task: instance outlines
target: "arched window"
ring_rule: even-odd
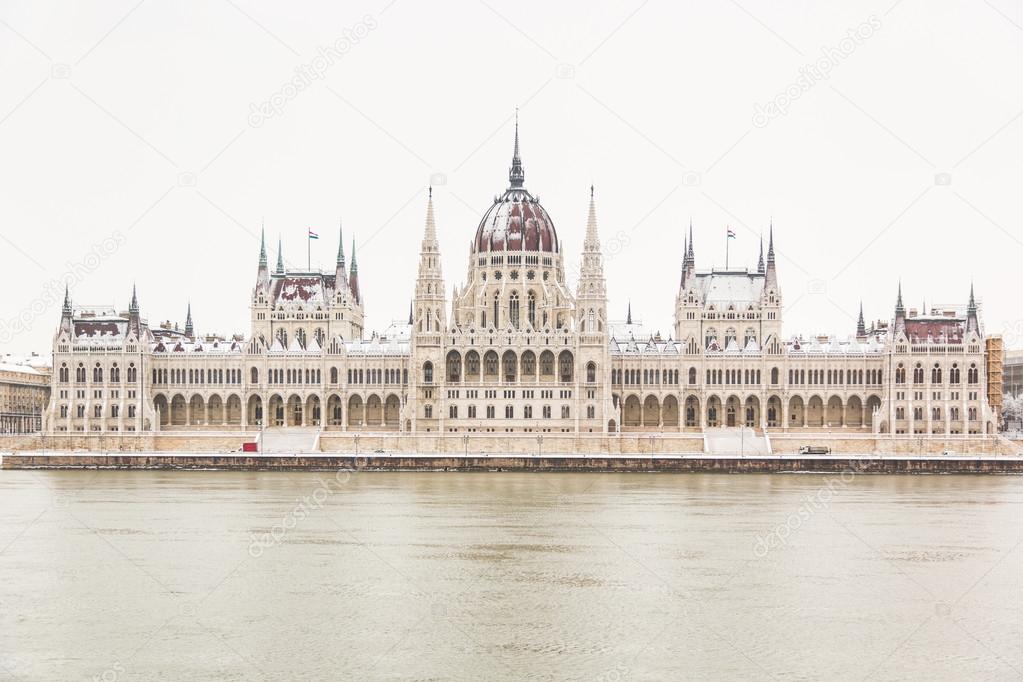
[[[499,295],[495,292],[493,299],[493,326],[495,329],[500,327],[499,308]]]
[[[66,364],[67,363],[63,363],[59,369],[59,381],[62,383],[67,383],[69,380],[69,369]]]
[[[102,383],[103,379],[103,371],[101,367],[98,362],[96,366],[93,370],[93,383]]]
[[[939,364],[935,363],[931,373],[931,384],[942,384],[942,371]]]
[[[329,379],[331,384],[334,384],[338,383],[338,367],[330,367]]]
[[[120,370],[116,363],[113,363],[110,373],[110,381],[113,383],[120,383]]]
[[[716,329],[712,328],[708,328],[705,333],[705,347],[709,347],[717,338],[717,334]]]
[[[952,384],[956,384],[956,385],[960,383],[960,370],[958,367],[957,363],[954,363],[950,369],[949,376],[949,383]]]
[[[288,337],[286,330],[282,328],[277,329],[276,336],[282,347],[287,347]]]
[[[536,298],[534,293],[530,291],[527,296],[527,313],[529,326],[532,328],[536,328]]]
[[[773,386],[779,383],[779,369],[775,366],[771,371],[771,382]]]
[[[134,364],[135,363],[130,363],[127,372],[127,383],[137,383],[137,369]]]
[[[979,375],[976,364],[972,363],[968,369],[968,384],[977,384],[979,380]]]
[[[84,367],[83,363],[79,363],[78,367],[76,369],[76,382],[81,383],[86,383],[86,370]]]
[[[425,383],[433,383],[433,367],[432,362],[426,361],[423,366],[423,375]]]
[[[305,328],[299,328],[296,332],[296,339],[302,348],[305,348],[307,344],[307,336]]]
[[[519,298],[517,292],[512,292],[509,298],[509,316],[511,325],[515,328],[519,328]]]
[[[259,384],[259,370],[255,367],[250,368],[250,383],[255,384]]]
[[[913,373],[914,384],[920,384],[924,383],[924,371],[922,367],[921,363],[917,363],[914,368]]]
[[[697,371],[695,367],[691,367],[688,371],[688,383],[691,385],[695,385],[697,382]]]
[[[900,363],[897,367],[895,373],[895,384],[904,384],[906,381],[906,371],[904,366]]]
[[[589,362],[586,369],[587,373],[587,383],[594,383],[596,380],[596,366],[594,362]]]

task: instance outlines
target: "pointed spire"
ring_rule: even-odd
[[[132,295],[129,307],[129,313],[138,313],[139,309],[137,297],[136,285],[133,283]]]
[[[765,267],[762,235],[761,234],[759,245],[759,257],[757,271],[758,273],[763,274],[765,271]]]
[[[185,336],[191,339],[194,338],[194,331],[193,324],[190,301],[188,302],[185,326],[184,330]]]
[[[357,258],[356,253],[354,236],[353,235],[351,252],[352,254],[352,260],[350,268],[349,281],[349,288],[356,302],[361,302],[361,295],[359,290]]]
[[[979,327],[978,310],[974,294],[974,288],[973,283],[971,280],[970,295],[967,310],[967,330],[979,333],[980,332]]]
[[[631,302],[631,298],[628,303],[626,324],[631,325],[632,323]]]
[[[71,300],[69,294],[69,290],[67,282],[65,285],[65,295],[63,303],[62,312],[62,316],[70,318],[72,315],[72,307]]]
[[[898,290],[896,306],[896,314],[905,314],[905,310],[902,297],[901,284],[901,280],[899,280],[898,286]]]
[[[264,268],[267,264],[267,255],[265,241],[265,226],[261,225],[261,246],[260,250],[259,265]]]
[[[773,263],[775,259],[774,249],[773,242],[773,216],[769,225],[769,245],[767,259],[767,263]]]
[[[278,247],[278,255],[276,269],[276,274],[284,274],[284,266],[282,244],[281,239],[279,236]]]
[[[431,185],[428,197],[426,220],[423,246],[434,245],[437,240],[436,228],[432,198],[432,187]]]
[[[345,262],[345,257],[343,247],[343,227],[341,219],[339,219],[339,243],[336,262],[343,270]]]
[[[512,163],[509,173],[509,180],[510,188],[522,188],[524,184],[524,171],[520,156],[518,124],[518,110],[516,107],[515,118],[515,124],[514,147]]]
[[[408,323],[411,327],[414,323],[413,306],[413,302],[410,298],[409,310]]]
[[[595,189],[591,183],[590,192],[590,199],[588,211],[587,226],[586,234],[584,242],[584,251],[599,251],[600,247],[595,202]]]
[[[856,333],[857,337],[862,337],[866,336],[866,332],[862,301],[861,299],[858,318],[857,323],[857,329]]]
[[[692,219],[690,219],[689,230],[688,257],[690,266],[695,266],[694,246],[693,231],[693,226]]]

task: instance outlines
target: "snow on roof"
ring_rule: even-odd
[[[758,304],[763,292],[765,279],[763,274],[741,271],[712,271],[708,273],[697,273],[696,278],[705,305],[713,305],[721,310],[730,304],[739,307]]]

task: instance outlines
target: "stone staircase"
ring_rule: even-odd
[[[291,454],[319,452],[319,445],[320,429],[316,427],[276,427],[265,429],[262,433],[260,445],[260,451],[264,453],[285,454]]]
[[[711,427],[704,430],[704,450],[706,454],[737,456],[744,455],[748,456],[767,455],[771,454],[771,446],[768,438],[764,435],[758,435],[753,428],[746,427]]]

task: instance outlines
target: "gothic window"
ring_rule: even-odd
[[[747,328],[745,332],[744,339],[744,347],[751,341],[756,341],[756,333],[755,329],[751,328]]]
[[[777,385],[779,382],[779,369],[775,366],[771,371],[771,381],[772,385]]]
[[[330,383],[334,384],[338,383],[338,371],[337,367],[331,367],[329,375],[330,379]]]
[[[518,330],[519,327],[519,298],[517,292],[512,292],[509,298],[509,316],[511,325]]]
[[[527,296],[527,314],[529,326],[532,328],[536,328],[536,298],[534,292],[530,291]],[[533,279],[531,275],[529,279]],[[530,275],[533,273],[530,270]]]
[[[950,370],[949,375],[949,384],[960,384],[960,371],[957,364],[953,364]]]
[[[970,367],[968,369],[968,384],[978,384],[979,376],[976,364],[971,363]]]
[[[914,368],[913,374],[914,384],[920,384],[924,383],[924,371],[921,364],[918,362]]]
[[[103,371],[100,365],[97,363],[96,367],[93,370],[93,383],[101,383],[103,380]]]
[[[593,405],[588,405],[587,408],[587,418],[590,419],[594,419],[595,417],[595,406]]]
[[[65,363],[62,364],[59,370],[59,381],[62,383],[67,383],[69,380],[69,369]]]
[[[590,361],[587,365],[587,383],[595,383],[596,379],[596,364]]]
[[[571,382],[573,379],[573,358],[572,353],[566,350],[561,352],[558,359],[560,379],[563,382]]]
[[[110,373],[110,381],[113,383],[120,383],[120,369],[115,362],[112,366]]]
[[[939,365],[936,363],[932,369],[931,376],[931,384],[942,384],[942,371]]]
[[[499,311],[499,295],[495,292],[493,299],[493,328],[499,328],[500,324]]]
[[[127,374],[127,379],[128,383],[136,383],[138,379],[137,378],[137,369],[132,362],[128,367]]]
[[[250,383],[255,384],[259,384],[259,370],[255,367],[250,368]]]
[[[900,363],[896,368],[895,377],[895,384],[904,384],[906,381],[906,371],[904,366]]]
[[[318,345],[322,346],[325,339],[325,334],[322,328],[316,328],[314,333],[314,337]]]
[[[705,335],[705,347],[710,347],[713,341],[715,341],[717,337],[716,329],[712,328],[707,328]]]
[[[287,331],[283,328],[279,328],[276,333],[277,340],[279,341],[282,346],[286,348],[288,339]]]
[[[688,383],[691,385],[695,385],[697,382],[697,371],[695,367],[691,367],[688,372]]]
[[[424,406],[424,418],[429,419],[433,418],[432,417],[433,410],[432,405],[428,405]]]

